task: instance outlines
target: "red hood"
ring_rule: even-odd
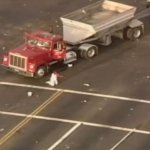
[[[19,54],[26,57],[31,58],[31,59],[39,56],[41,57],[42,56],[47,56],[48,54],[48,50],[40,48],[41,47],[31,46],[30,46],[26,44],[25,44],[23,45],[22,45],[16,48],[11,50],[10,52],[14,53]]]

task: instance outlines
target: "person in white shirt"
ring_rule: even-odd
[[[55,72],[52,72],[51,77],[50,75],[49,85],[53,86],[58,85],[58,74],[55,70]]]
[[[52,71],[49,81],[47,81],[45,82],[51,86],[59,85],[58,84],[58,77],[64,77],[57,72],[55,70],[53,73]]]

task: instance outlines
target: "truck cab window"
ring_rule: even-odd
[[[62,43],[59,42],[54,44],[54,49],[57,50],[62,50]]]

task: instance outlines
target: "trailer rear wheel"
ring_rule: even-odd
[[[125,29],[124,33],[124,37],[125,39],[133,41],[138,39],[143,35],[143,31],[142,26],[138,26],[140,27],[131,28],[129,27]]]
[[[36,79],[37,78],[41,78],[45,76],[46,74],[46,66],[40,66],[37,70],[35,74]]]
[[[97,46],[90,44],[83,44],[82,46],[81,44],[80,51],[80,55],[81,57],[86,59],[90,59],[94,57],[98,54],[98,50]]]

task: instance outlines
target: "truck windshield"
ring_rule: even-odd
[[[38,47],[42,47],[48,49],[50,48],[50,44],[48,42],[42,41],[35,39],[27,39],[27,43],[31,45],[37,46]]]

